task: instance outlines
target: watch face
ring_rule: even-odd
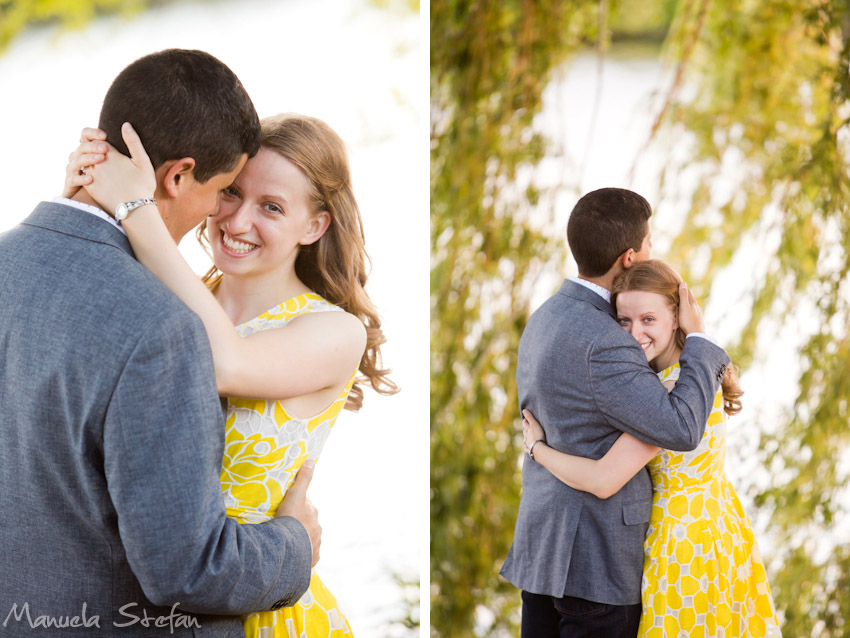
[[[122,203],[117,206],[115,214],[116,219],[120,221],[126,218],[128,212],[126,204]]]

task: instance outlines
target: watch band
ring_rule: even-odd
[[[528,453],[531,459],[534,460],[533,449],[536,444],[542,442],[546,442],[542,439],[538,439],[533,442],[529,448],[529,452]]]
[[[119,204],[116,208],[114,216],[119,223],[127,217],[129,213],[139,207],[151,204],[156,205],[157,203],[154,198],[142,198]]]

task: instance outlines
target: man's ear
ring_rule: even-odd
[[[308,230],[298,243],[302,245],[308,245],[316,242],[327,230],[331,223],[331,217],[329,212],[325,211],[321,211],[311,218]]]
[[[624,269],[631,268],[635,263],[634,256],[636,251],[630,247],[620,256],[619,261]]]
[[[189,182],[194,181],[195,159],[188,157],[175,160],[169,160],[163,163],[156,171],[156,175],[158,184],[167,195],[172,198],[176,197],[180,192]]]

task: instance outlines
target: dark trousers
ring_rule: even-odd
[[[622,606],[594,602],[568,596],[559,598],[522,591],[522,615],[521,634],[522,638],[635,638],[640,624],[641,604]]]

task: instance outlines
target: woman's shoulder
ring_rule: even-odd
[[[316,313],[344,311],[342,308],[330,302],[318,294],[311,292],[305,292],[289,298],[268,309],[256,317],[252,321],[261,323],[268,327],[279,327],[300,316]]]
[[[365,344],[366,329],[360,318],[314,292],[306,292],[291,298],[278,307],[280,312],[286,315],[289,321],[297,320],[300,325],[305,326],[310,325],[317,331],[326,333],[330,330],[339,331],[338,337],[359,342],[361,335]]]
[[[243,337],[257,331],[283,327],[296,323],[300,326],[310,325],[325,326],[329,325],[352,326],[362,325],[359,318],[346,312],[343,308],[332,303],[320,295],[312,292],[304,292],[289,298],[270,308],[254,318],[239,325],[237,329]]]
[[[343,311],[342,308],[332,303],[317,293],[311,292],[304,292],[289,298],[268,310],[264,315],[283,316],[298,316],[305,314],[314,312]]]
[[[314,292],[306,292],[291,298],[279,305],[280,310],[294,317],[298,316],[317,315],[321,313],[333,313],[329,315],[334,318],[329,320],[344,324],[362,324],[361,320],[355,315],[346,311],[345,309]]]

